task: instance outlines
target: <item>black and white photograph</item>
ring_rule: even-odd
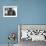
[[[32,42],[36,42],[36,43],[44,41],[42,42],[45,42],[46,40],[46,25],[37,25],[25,24],[21,24],[19,25],[18,26],[18,37],[19,39],[18,40],[20,44],[20,46],[31,46],[33,44],[31,43],[35,44]]]
[[[17,17],[17,6],[3,6],[3,17]]]

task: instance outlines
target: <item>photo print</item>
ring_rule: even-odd
[[[17,17],[17,6],[3,6],[3,17]]]

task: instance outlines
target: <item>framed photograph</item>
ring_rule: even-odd
[[[22,40],[26,40],[27,42],[27,40],[36,41],[46,41],[46,25],[40,25],[36,24],[38,25],[34,24],[36,25],[32,24],[21,24],[19,25],[18,26],[18,39],[19,37],[18,41],[21,42]]]
[[[3,17],[17,17],[17,6],[3,6]]]

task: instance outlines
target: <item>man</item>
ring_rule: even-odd
[[[13,16],[16,15],[15,11],[11,8],[10,7],[8,11],[7,12],[8,17],[9,16]]]

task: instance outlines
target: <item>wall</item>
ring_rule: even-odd
[[[17,34],[18,30],[17,32],[17,27],[18,19],[14,17],[15,18],[10,17],[12,18],[9,18],[5,17],[7,18],[3,17],[3,6],[13,6],[11,5],[15,6],[18,5],[18,1],[16,0],[0,0],[0,44],[7,44],[9,42],[8,38],[8,34],[11,32],[16,32],[16,36]],[[15,42],[18,43],[18,39],[17,41],[18,37]]]
[[[0,0],[0,44],[7,44],[8,42],[7,35],[8,37],[9,32],[12,32],[10,31],[15,32],[16,32],[17,35],[18,30],[17,29],[17,25],[20,24],[46,24],[46,0]],[[19,6],[18,7],[18,17],[16,18],[4,18],[3,15],[3,6],[6,5],[12,5],[10,6],[15,5]],[[16,44],[18,42],[16,39]]]

